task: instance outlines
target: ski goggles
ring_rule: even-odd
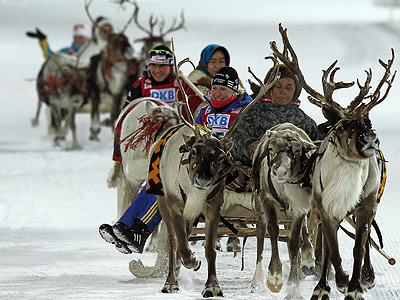
[[[172,53],[170,51],[164,50],[150,50],[149,53],[150,57],[149,62],[149,64],[162,65],[173,65],[174,62]]]

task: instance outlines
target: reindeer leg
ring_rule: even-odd
[[[70,125],[72,133],[72,137],[73,141],[72,148],[74,150],[81,149],[80,145],[79,144],[77,139],[76,126],[76,119],[75,121],[76,114],[76,110],[75,108],[71,108],[70,113]]]
[[[63,135],[61,127],[61,118],[62,118],[60,109],[55,104],[51,104],[50,106],[51,116],[54,123],[55,133],[55,135],[53,141],[53,146],[56,147],[61,147],[61,142],[65,140],[65,138]]]
[[[178,252],[182,259],[182,264],[187,268],[196,271],[200,268],[201,261],[196,258],[195,254],[190,250],[188,240],[186,227],[186,223],[187,223],[183,217],[182,212],[176,214],[175,211],[169,210],[171,220],[173,228],[173,230],[175,233],[177,241],[177,246]],[[164,216],[163,219],[164,221]]]
[[[371,223],[373,219],[375,210],[364,207],[361,209],[356,209],[356,231],[355,244],[353,250],[353,266],[352,277],[349,283],[348,289],[346,295],[345,300],[359,300],[364,299],[364,291],[361,285],[361,267],[365,253],[365,246],[368,245],[368,240],[370,232]]]
[[[109,126],[111,126],[113,130],[114,128],[114,124],[118,117],[121,110],[121,102],[122,96],[123,95],[119,94],[115,96],[114,96],[111,110],[110,115]]]
[[[329,268],[329,248],[327,242],[327,241],[323,236],[322,239],[321,243],[323,244],[322,247],[321,255],[322,271],[320,279],[317,285],[314,289],[311,299],[312,300],[329,300],[329,294],[331,289],[328,284],[328,280],[327,280]]]
[[[264,282],[263,260],[263,254],[264,244],[266,229],[266,221],[265,214],[263,213],[258,217],[256,228],[257,244],[257,249],[256,268],[251,284],[251,291],[252,293],[256,292],[257,288]],[[262,204],[261,204],[258,196],[256,196],[255,207],[257,212],[263,212]]]
[[[364,260],[361,272],[361,284],[363,288],[370,289],[374,287],[375,285],[375,276],[373,267],[370,258],[370,247],[369,236],[366,242]]]
[[[270,237],[271,245],[271,258],[268,270],[267,286],[270,291],[274,293],[278,293],[282,288],[283,284],[283,280],[282,263],[280,259],[278,247],[278,243],[279,227],[277,219],[277,214],[274,202],[270,201],[264,201],[264,210],[267,216],[267,229]]]
[[[101,128],[100,123],[100,114],[99,110],[100,100],[100,96],[98,92],[92,92],[92,94],[90,98],[91,100],[91,125],[90,130],[91,134],[89,139],[93,141],[99,141],[99,137],[98,136],[100,132]]]
[[[42,101],[40,97],[39,92],[38,93],[38,103],[36,113],[34,118],[32,119],[31,120],[31,124],[33,127],[37,127],[39,124],[39,118],[42,105]]]
[[[223,201],[223,190],[221,186],[219,193],[213,199],[211,203],[207,208],[206,213],[205,237],[206,241],[205,246],[205,256],[207,260],[208,266],[208,278],[204,288],[202,292],[203,297],[207,298],[210,297],[216,297],[218,296],[223,297],[223,293],[220,287],[217,279],[216,270],[216,255],[215,244],[217,236],[217,229],[219,221],[220,206],[222,205]]]
[[[284,299],[293,299],[299,293],[298,289],[299,283],[298,273],[299,269],[299,259],[300,237],[300,232],[302,229],[304,219],[304,215],[299,217],[293,217],[291,225],[291,233],[289,243],[290,268],[288,282],[287,295]]]
[[[307,225],[307,218],[304,218],[304,220],[302,224],[302,232],[301,230],[302,237],[301,258],[301,263],[300,267],[304,275],[309,276],[315,274],[315,259],[313,251],[313,246],[310,240]]]
[[[177,256],[176,242],[177,236],[175,230],[176,227],[172,224],[176,221],[171,214],[167,206],[167,202],[168,200],[164,197],[158,197],[159,206],[160,212],[162,215],[163,220],[167,228],[168,232],[168,273],[166,281],[161,291],[161,292],[166,293],[170,293],[177,292],[179,289],[178,281],[177,281],[175,272],[176,268],[176,254]]]
[[[320,277],[322,273],[323,263],[322,251],[323,247],[323,233],[322,226],[323,225],[319,224],[316,230],[317,230],[315,244],[315,248],[314,252],[315,258],[315,273],[316,277]]]
[[[326,240],[329,248],[330,260],[335,269],[336,286],[339,291],[343,293],[347,290],[348,285],[349,281],[348,277],[343,270],[341,262],[342,262],[339,251],[337,235],[338,226],[339,222],[336,220],[329,217],[321,205],[320,205],[319,209],[321,214],[322,226],[324,237]]]

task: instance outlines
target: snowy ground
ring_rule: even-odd
[[[98,236],[97,229],[101,223],[116,221],[116,191],[106,188],[106,179],[112,163],[112,132],[107,128],[102,131],[100,143],[89,142],[89,115],[78,115],[79,141],[84,149],[79,151],[66,151],[52,148],[51,140],[47,135],[45,113],[41,116],[39,128],[31,128],[30,121],[35,113],[37,99],[33,81],[43,61],[37,43],[25,36],[25,31],[38,27],[47,34],[54,50],[70,43],[70,29],[73,23],[87,21],[82,1],[60,0],[0,0],[0,101],[1,105],[0,136],[0,299],[200,299],[207,272],[203,249],[197,244],[194,249],[204,263],[198,273],[182,269],[180,277],[181,292],[172,296],[159,293],[165,279],[136,279],[128,270],[129,260],[140,258],[148,264],[154,263],[154,254],[122,255]],[[278,30],[279,21],[288,28],[289,37],[298,55],[303,72],[310,85],[319,91],[321,71],[337,58],[341,69],[336,76],[338,80],[351,81],[357,78],[364,80],[364,69],[371,67],[373,71],[373,87],[383,73],[376,59],[388,60],[391,46],[400,56],[400,25],[396,13],[389,13],[388,9],[374,7],[370,0],[336,1],[299,0],[289,8],[287,2],[257,0],[239,1],[148,0],[139,2],[141,9],[139,18],[145,26],[150,13],[166,16],[167,22],[184,8],[187,30],[173,34],[178,58],[190,57],[196,64],[201,50],[207,43],[219,43],[230,49],[232,65],[238,70],[243,81],[248,80],[247,66],[262,78],[268,67],[262,58],[270,53],[268,43],[272,40],[280,41]],[[375,108],[370,115],[382,143],[382,148],[388,161],[388,183],[377,217],[384,238],[385,252],[399,260],[400,239],[398,234],[400,203],[400,161],[397,154],[400,149],[399,132],[399,105],[400,87],[398,78],[387,100]],[[265,287],[250,295],[249,287],[255,265],[255,238],[250,238],[245,249],[245,270],[241,271],[241,259],[225,252],[219,253],[217,257],[218,277],[226,299],[283,299],[285,292],[273,295]],[[367,293],[366,299],[400,299],[400,269],[398,265],[390,266],[381,255],[373,250],[372,257],[376,273],[376,287]],[[106,0],[95,0],[92,15],[108,15],[121,28],[129,17],[130,8],[125,11]],[[340,237],[344,268],[351,274],[351,239]],[[320,111],[308,103],[303,91],[302,106],[318,123],[324,121]],[[314,278],[308,278],[300,284],[304,300],[309,298],[316,282]],[[337,99],[347,104],[357,93],[356,88],[338,93]],[[131,41],[144,35],[132,23],[127,31]],[[286,274],[288,266],[286,246],[281,244]],[[332,282],[332,299],[343,299]],[[399,61],[396,57],[395,69],[399,69]],[[268,259],[269,241],[265,255]],[[393,22],[387,23],[390,15]],[[134,44],[138,50],[141,44]]]

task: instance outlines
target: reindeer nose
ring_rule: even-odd
[[[208,190],[212,183],[211,179],[206,178],[197,174],[195,174],[195,176],[193,178],[193,184],[196,188],[201,189]]]
[[[359,136],[359,142],[364,145],[369,146],[375,147],[379,146],[380,142],[377,136],[374,132],[369,132],[371,133],[365,133]]]
[[[277,167],[274,167],[272,170],[273,176],[277,179],[283,179],[287,177],[288,172],[287,168],[285,168],[281,166]]]

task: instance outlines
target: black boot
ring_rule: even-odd
[[[142,253],[147,239],[150,234],[150,232],[146,224],[144,224],[140,219],[135,219],[135,224],[130,227],[123,223],[117,222],[113,227],[113,231],[116,237],[122,241],[126,243],[130,250],[137,253]]]
[[[107,242],[115,245],[117,250],[122,253],[125,254],[131,254],[132,252],[124,241],[119,240],[115,235],[113,231],[113,227],[111,225],[107,224],[102,224],[99,228],[99,233],[102,238]]]

